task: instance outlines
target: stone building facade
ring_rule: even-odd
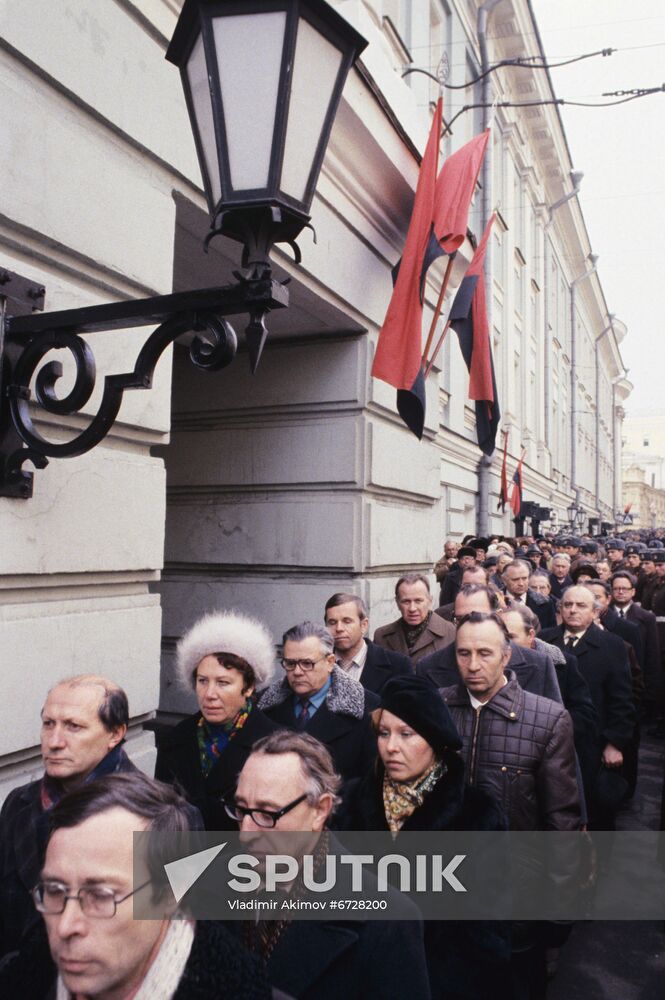
[[[200,613],[229,604],[263,616],[276,638],[296,620],[321,617],[324,600],[335,590],[352,589],[368,600],[373,628],[393,618],[392,582],[405,567],[429,571],[446,537],[482,530],[512,533],[509,513],[497,514],[500,456],[481,464],[466,373],[454,335],[448,337],[427,388],[427,421],[422,443],[405,429],[396,413],[394,390],[370,377],[371,358],[391,292],[390,270],[401,254],[436,85],[423,75],[401,76],[407,64],[433,71],[446,54],[452,85],[474,80],[484,62],[533,53],[537,32],[527,0],[504,0],[487,15],[493,30],[479,39],[478,5],[470,0],[347,0],[334,4],[370,42],[349,78],[312,208],[316,239],[302,235],[303,265],[276,250],[277,274],[291,278],[291,308],[270,318],[270,339],[255,377],[250,376],[244,351],[225,372],[204,375],[189,366],[182,343],[161,360],[151,392],[130,394],[106,442],[82,458],[56,461],[36,475],[32,500],[0,499],[0,639],[4,671],[0,774],[5,789],[38,774],[38,715],[47,687],[65,674],[93,670],[109,674],[128,690],[133,719],[128,748],[149,771],[153,742],[142,726],[156,708],[175,713],[187,706],[172,683],[171,659],[176,638]],[[45,285],[48,310],[225,283],[238,263],[235,247],[218,240],[206,257],[200,245],[209,224],[178,74],[163,58],[181,5],[177,0],[37,0],[0,9],[0,84],[4,97],[0,218],[0,264]],[[510,472],[525,447],[525,497],[553,509],[560,524],[575,492],[590,512],[607,513],[617,504],[620,457],[619,408],[629,389],[597,269],[584,278],[591,249],[579,199],[573,197],[552,214],[548,208],[570,193],[572,164],[560,120],[553,107],[499,108],[461,113],[442,146],[451,153],[492,119],[489,164],[473,205],[469,228],[479,236],[488,207],[499,212],[487,265],[491,324],[504,429],[510,430]],[[90,335],[100,375],[131,369],[146,330]],[[551,98],[548,76],[510,67],[491,74],[490,99]],[[446,120],[485,94],[480,83],[446,94]],[[40,427],[58,440],[82,426],[80,418],[41,419]],[[426,290],[425,333],[438,292],[442,269],[433,269]],[[455,262],[450,292],[454,293],[473,250],[468,239]],[[102,389],[98,386],[85,411],[95,413]]]

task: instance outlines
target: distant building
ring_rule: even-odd
[[[645,472],[644,480],[645,484],[656,489],[665,489],[665,413],[643,414],[637,413],[628,413],[623,423],[622,460],[624,471],[624,483],[629,467],[638,466]]]

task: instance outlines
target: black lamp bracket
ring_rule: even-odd
[[[93,449],[110,431],[119,413],[125,389],[150,389],[156,364],[166,348],[185,332],[196,332],[188,351],[193,364],[204,371],[217,371],[231,364],[237,352],[237,334],[224,317],[249,313],[246,338],[252,373],[256,370],[267,335],[265,317],[271,310],[288,306],[288,289],[271,278],[267,271],[238,274],[236,284],[215,288],[41,314],[34,311],[43,308],[45,288],[21,276],[0,268],[0,497],[30,498],[33,488],[33,473],[22,468],[26,461],[43,470],[49,459],[79,456]],[[32,384],[34,379],[34,399],[45,412],[55,415],[77,415],[89,400],[95,387],[96,369],[93,351],[81,335],[143,326],[156,325],[139,352],[132,371],[105,376],[100,408],[84,430],[66,442],[50,442],[39,433],[33,420]],[[60,361],[43,362],[46,355],[53,350],[67,350],[75,365],[75,382],[65,397],[57,397],[55,388],[64,371]]]

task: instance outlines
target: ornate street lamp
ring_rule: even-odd
[[[571,530],[574,530],[576,526],[579,509],[577,504],[575,500],[573,499],[570,504],[567,508],[567,512],[570,526]]]
[[[211,218],[206,244],[219,233],[242,243],[242,267],[234,285],[38,315],[33,311],[43,308],[45,290],[33,281],[0,268],[0,497],[31,497],[33,474],[22,469],[26,460],[43,469],[51,457],[71,457],[88,452],[107,435],[117,417],[125,389],[150,389],[155,366],[165,348],[184,332],[195,331],[189,355],[195,366],[213,372],[231,363],[237,350],[237,337],[225,316],[250,314],[245,333],[251,368],[255,372],[267,335],[265,317],[270,310],[288,306],[288,289],[271,277],[269,254],[274,243],[287,242],[301,261],[295,238],[309,222],[309,211],[346,75],[367,42],[324,0],[186,0],[166,56],[180,68]],[[99,410],[84,431],[65,443],[45,440],[32,422],[31,384],[37,401],[48,413],[67,416],[82,410],[96,386],[93,350],[80,334],[158,324],[138,354],[133,371],[106,376]],[[53,391],[64,370],[58,361],[42,364],[47,353],[65,348],[77,367],[73,386],[62,399]]]
[[[348,70],[366,43],[327,3],[316,0],[297,2],[287,0],[186,0],[166,57],[180,69],[211,218],[209,239],[220,233],[244,243],[247,264],[260,274],[269,265],[267,255],[271,242],[292,242],[309,221],[309,212],[323,158]]]

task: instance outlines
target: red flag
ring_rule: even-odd
[[[383,326],[380,332],[371,374],[398,389],[411,390],[421,368],[422,336],[422,303],[420,299],[421,271],[432,225],[442,114],[442,99],[438,100],[427,145],[421,165],[412,214],[399,271]]]
[[[508,500],[507,460],[507,451],[508,433],[503,431],[504,442],[503,457],[501,471],[501,484],[498,507],[503,513]]]
[[[462,244],[466,236],[470,204],[478,177],[489,137],[489,128],[475,137],[448,158],[442,168],[436,182],[434,216],[434,231],[441,248],[447,253],[454,253]]]
[[[526,453],[523,451],[516,470],[513,476],[513,485],[510,502],[514,517],[519,518],[522,504],[522,498],[523,484],[522,473],[523,461]]]
[[[632,502],[628,502],[630,503],[627,503],[624,509],[624,514],[629,514],[632,507]]]
[[[478,442],[483,452],[489,455],[493,453],[500,416],[488,324],[484,272],[484,261],[491,228],[495,218],[494,213],[486,226],[485,231],[457,292],[449,316],[449,322],[457,332],[463,356],[469,372],[469,398],[476,401],[476,413]],[[479,401],[486,405],[480,406]]]

